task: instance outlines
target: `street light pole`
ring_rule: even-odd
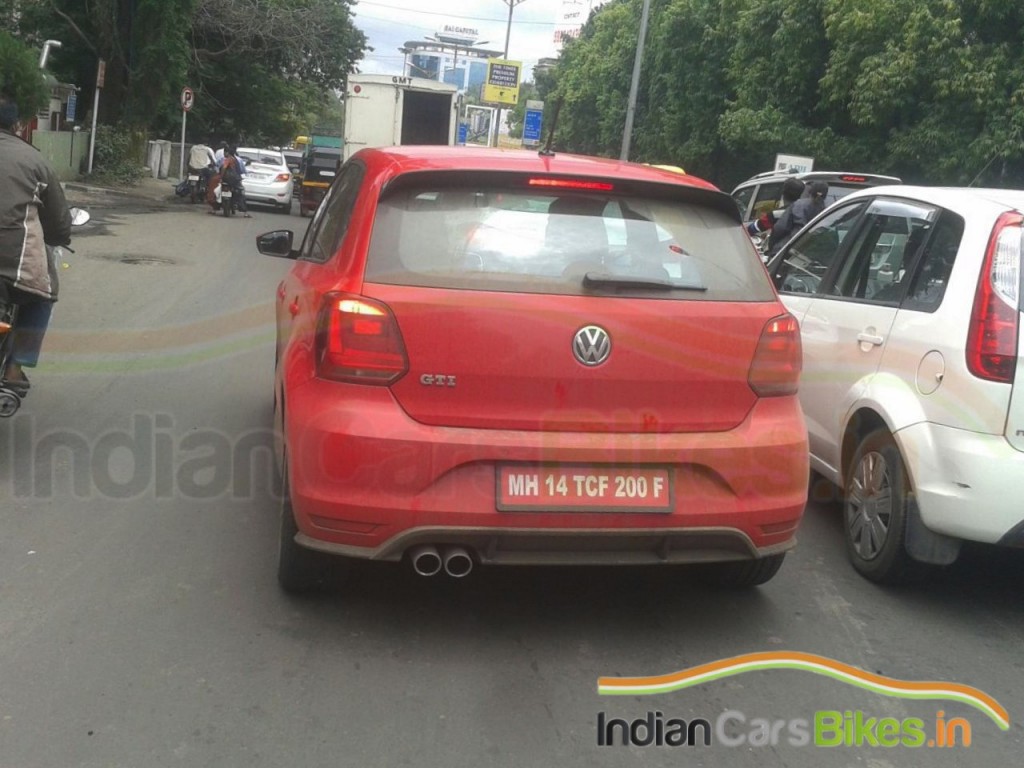
[[[633,70],[624,131],[620,156],[620,161],[628,161],[638,92],[649,11],[650,0],[643,0],[641,19]]]
[[[514,8],[525,0],[502,0],[508,5],[509,9],[504,51],[503,55],[503,59],[508,59],[511,28]],[[499,144],[500,128],[502,109],[499,105],[496,111],[496,119],[494,145],[496,148]]]

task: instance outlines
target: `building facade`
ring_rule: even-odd
[[[408,41],[400,50],[405,55],[404,74],[410,77],[421,77],[456,85],[462,92],[478,96],[486,79],[488,58],[501,58],[503,52],[475,46],[473,36],[461,37],[439,33],[434,38],[417,41]]]

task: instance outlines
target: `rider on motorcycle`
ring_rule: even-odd
[[[23,368],[35,366],[58,292],[57,269],[46,248],[70,243],[71,217],[57,174],[36,149],[14,134],[19,121],[18,104],[10,97],[0,94],[0,197],[0,279],[19,311],[16,325],[10,332],[14,334],[12,352],[5,370],[0,371],[0,379],[6,388],[24,395],[30,386]]]
[[[200,182],[194,194],[194,199],[205,197],[205,192],[208,181],[214,174],[217,164],[214,152],[207,144],[197,143],[190,148],[188,162],[190,175],[195,174],[200,177]]]

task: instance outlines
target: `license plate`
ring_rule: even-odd
[[[223,191],[222,194],[222,198],[225,199],[231,199],[232,197],[232,193],[228,191]]]
[[[199,181],[199,176],[197,175],[189,175],[187,178],[189,182],[194,181]]]
[[[609,512],[670,512],[674,507],[671,472],[668,468],[628,468],[581,466],[550,466],[500,465],[497,472],[497,510],[502,511],[586,511]]]

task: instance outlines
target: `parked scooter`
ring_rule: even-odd
[[[7,284],[0,282],[0,418],[9,418],[19,410],[23,396],[18,389],[10,387],[2,377],[13,351],[14,336],[17,325],[18,305],[12,301]],[[71,208],[72,226],[82,226],[90,220],[90,214],[85,209]],[[50,258],[59,265],[62,261],[64,250],[75,253],[69,246],[57,246],[50,249]]]

